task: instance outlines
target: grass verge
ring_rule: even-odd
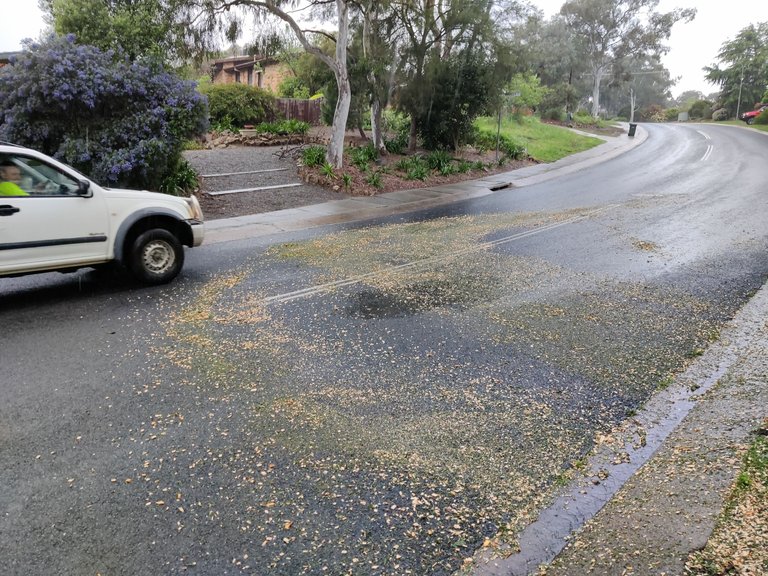
[[[566,156],[593,148],[603,142],[597,138],[584,136],[563,128],[546,124],[533,117],[523,117],[519,119],[509,117],[502,119],[501,134],[516,142],[525,145],[530,156],[541,162],[553,162]],[[497,119],[489,117],[483,117],[476,121],[477,127],[481,130],[497,133]]]

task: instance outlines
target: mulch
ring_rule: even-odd
[[[532,159],[508,161],[499,164],[495,151],[478,151],[468,147],[452,155],[457,160],[465,160],[473,163],[482,162],[487,167],[445,176],[432,172],[424,179],[408,180],[403,173],[394,169],[395,165],[409,154],[384,154],[364,172],[351,163],[351,153],[345,152],[343,169],[333,171],[333,176],[323,174],[320,168],[307,168],[300,164],[300,147],[326,143],[329,135],[327,128],[321,127],[312,129],[302,143],[293,139],[289,142],[258,138],[245,138],[234,135],[210,137],[207,149],[218,148],[223,152],[251,147],[283,146],[284,154],[282,160],[296,169],[296,178],[305,184],[292,188],[217,196],[207,194],[204,189],[199,194],[202,207],[207,219],[229,218],[298,207],[356,196],[371,196],[401,190],[425,188],[484,178],[490,175],[516,170],[537,163]],[[368,141],[355,132],[349,132],[344,143],[350,147],[366,145]],[[379,183],[372,184],[369,175],[373,171],[379,172]],[[418,150],[415,154],[427,155],[425,150]]]

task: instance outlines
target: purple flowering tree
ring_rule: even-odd
[[[69,164],[103,184],[158,189],[179,168],[183,141],[205,133],[207,126],[207,102],[196,90],[194,83],[183,81],[158,66],[149,66],[117,57],[114,53],[89,46],[76,44],[72,35],[63,37],[52,36],[41,43],[30,43],[13,64],[0,69],[0,139],[37,149]]]

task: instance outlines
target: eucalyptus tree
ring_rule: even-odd
[[[587,62],[592,82],[592,116],[598,116],[600,108],[600,91],[603,80],[611,75],[615,66],[625,59],[664,54],[669,50],[663,43],[669,38],[673,25],[680,21],[688,22],[695,17],[696,9],[676,9],[665,13],[655,12],[660,0],[567,0],[560,11],[575,36],[577,43]]]
[[[459,108],[463,105],[474,105],[476,101],[468,102],[466,98],[474,98],[473,90],[461,82],[462,77],[470,82],[470,77],[488,77],[485,73],[477,75],[473,72],[468,75],[462,72],[462,58],[465,66],[495,68],[497,56],[495,17],[504,9],[516,4],[513,0],[496,1],[492,0],[391,0],[391,6],[402,26],[403,33],[404,73],[404,87],[400,94],[399,104],[411,117],[409,149],[415,149],[420,127],[431,122],[432,114],[446,111],[437,109],[434,105],[437,92],[440,88],[433,82],[449,80],[440,67],[451,68],[455,73],[457,82],[451,84],[452,98],[446,103]],[[504,81],[488,83],[487,90],[500,90]]]
[[[768,23],[760,23],[756,25],[750,25],[740,31],[733,40],[728,40],[722,45],[718,55],[718,63],[704,68],[707,80],[720,87],[720,100],[731,113],[735,113],[752,108],[754,104],[761,101],[768,85]]]
[[[61,35],[74,34],[79,44],[95,46],[103,50],[112,50],[134,61],[152,59],[168,64],[179,64],[190,55],[187,30],[175,15],[178,0],[40,0],[39,5],[45,17],[56,33]],[[209,45],[199,44],[197,50],[207,50]]]
[[[382,118],[383,111],[389,103],[395,92],[397,74],[404,60],[401,54],[403,29],[392,8],[392,3],[387,0],[361,0],[360,5],[361,27],[361,58],[366,70],[368,85],[368,94],[370,106],[372,139],[376,150],[385,151]]]
[[[540,18],[531,18],[522,31],[523,44],[528,50],[527,60],[531,69],[538,75],[543,85],[549,87],[550,91],[542,103],[542,114],[557,113],[562,114],[562,110],[575,111],[580,95],[592,87],[584,84],[586,63],[576,44],[576,39],[567,25],[565,19],[559,16],[555,16],[548,21],[544,21]]]
[[[194,37],[211,38],[223,32],[230,41],[239,35],[244,17],[249,16],[262,19],[271,14],[284,22],[306,52],[316,57],[331,70],[335,78],[338,95],[334,112],[330,141],[326,154],[327,162],[337,168],[342,168],[344,138],[351,101],[351,91],[347,55],[350,33],[350,13],[357,9],[357,3],[352,0],[206,0],[202,2],[191,0],[178,0],[180,4],[178,12],[186,23],[187,28]],[[331,22],[334,26],[334,32],[311,28],[314,22]],[[322,38],[332,39],[334,47],[333,54],[322,49]]]
[[[658,55],[636,58],[631,58],[617,64],[614,70],[613,78],[608,87],[608,95],[613,104],[607,107],[615,114],[627,110],[630,122],[635,121],[635,113],[642,108],[647,109],[653,107],[660,109],[665,108],[671,100],[671,94],[670,90],[674,83],[669,71],[662,64]]]
[[[708,98],[703,92],[696,90],[687,90],[678,95],[674,100],[674,105],[683,110],[687,110],[693,102],[700,100],[704,100]]]

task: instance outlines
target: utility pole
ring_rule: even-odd
[[[740,114],[740,106],[744,76],[744,65],[742,62],[741,69],[741,75],[739,89],[737,104],[736,118],[738,119]]]

